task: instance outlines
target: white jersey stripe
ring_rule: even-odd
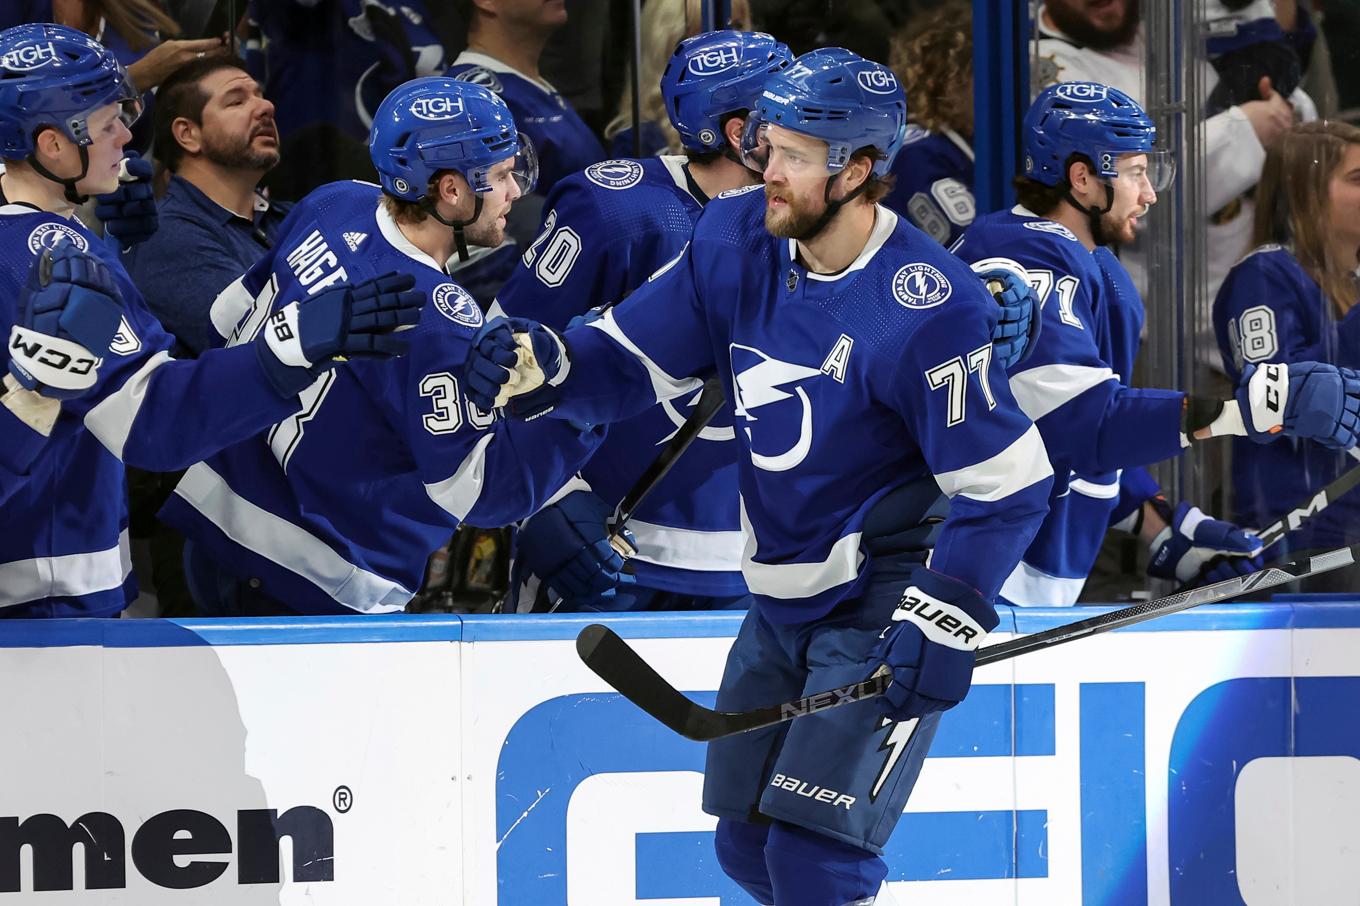
[[[1020,606],[1071,606],[1075,604],[1084,586],[1085,578],[1063,578],[1050,575],[1026,563],[1021,561],[1004,582],[1000,591],[1000,596],[1013,604]]]
[[[599,329],[637,358],[646,369],[650,378],[656,401],[667,400],[698,389],[703,386],[703,382],[696,378],[676,378],[664,371],[626,336],[616,322],[611,311],[606,312],[602,318],[591,322],[588,326]]]
[[[710,572],[739,572],[742,568],[742,554],[745,547],[745,535],[740,531],[706,531],[673,527],[632,520],[627,526],[636,539],[638,549],[634,559],[671,568]]]
[[[1021,410],[1032,420],[1037,420],[1060,407],[1089,389],[1109,380],[1117,380],[1118,376],[1108,367],[1099,367],[1063,364],[1050,364],[1026,370],[1012,376],[1009,382],[1012,392]]]
[[[476,504],[484,487],[487,449],[496,436],[488,431],[477,443],[450,477],[433,484],[426,483],[425,488],[431,499],[461,522]]]
[[[1100,499],[1116,499],[1120,493],[1120,485],[1118,480],[1107,484],[1098,483],[1074,477],[1069,483],[1070,490],[1088,497]]]
[[[117,546],[106,550],[57,556],[41,557],[0,564],[0,607],[12,606],[51,597],[75,597],[113,589],[122,585],[131,571],[131,562],[128,531],[124,530],[120,535]]]
[[[128,378],[119,389],[111,393],[86,413],[83,423],[114,456],[121,460],[130,431],[144,401],[148,384],[155,370],[170,360],[169,352],[161,351],[154,355],[137,371]]]
[[[235,493],[217,473],[204,463],[198,463],[188,470],[174,491],[237,545],[294,573],[313,584],[341,604],[364,613],[394,612],[403,609],[414,593],[393,581],[352,564],[328,545],[302,528],[264,509]]]
[[[799,600],[812,597],[853,581],[857,577],[864,558],[859,548],[862,533],[855,532],[842,537],[834,544],[827,557],[823,561],[774,564],[759,563],[753,560],[759,545],[748,519],[743,502],[740,513],[742,529],[746,537],[742,565],[742,569],[749,591],[755,595],[788,600]]]
[[[935,478],[942,491],[951,498],[959,495],[981,501],[995,501],[1003,499],[1054,474],[1038,429],[1032,425],[1018,439],[1005,449],[988,459],[958,470],[937,474]]]

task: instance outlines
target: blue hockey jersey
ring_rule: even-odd
[[[740,520],[746,535],[741,567],[756,606],[781,623],[814,620],[859,592],[872,565],[865,517],[891,492],[909,485],[935,485],[952,499],[931,559],[932,568],[960,579],[991,599],[1027,545],[1044,513],[1052,473],[1037,430],[1017,408],[990,346],[997,308],[970,270],[918,230],[881,205],[865,249],[849,267],[834,275],[812,274],[796,261],[796,242],[772,237],[764,228],[765,199],[757,186],[713,199],[699,218],[690,247],[602,319],[566,332],[573,359],[555,415],[611,422],[696,390],[701,379],[717,373],[735,409],[739,453]]]
[[[527,516],[557,494],[596,447],[601,430],[581,432],[559,421],[510,422],[479,410],[464,398],[457,373],[484,315],[470,295],[446,275],[441,266],[409,242],[380,203],[381,189],[368,183],[342,182],[318,188],[292,210],[273,249],[216,300],[212,320],[237,342],[253,337],[271,312],[338,280],[355,282],[396,271],[412,274],[428,298],[407,354],[393,361],[359,361],[325,374],[302,395],[304,406],[296,415],[190,468],[160,515],[209,551],[239,576],[258,579],[263,592],[300,611],[322,613],[400,611],[419,588],[426,560],[460,522],[496,527]]]
[[[954,242],[973,221],[976,213],[972,189],[974,173],[974,155],[969,143],[951,129],[937,134],[913,123],[908,123],[903,147],[894,161],[890,172],[896,177],[896,186],[882,203],[903,215],[938,242],[946,246]]]
[[[1266,244],[1250,253],[1229,272],[1213,305],[1213,322],[1225,370],[1235,383],[1247,363],[1319,361],[1350,368],[1360,367],[1360,306],[1337,320],[1332,304],[1287,247]],[[1234,439],[1232,468],[1236,519],[1241,524],[1264,528],[1356,463],[1347,455],[1296,438],[1283,438],[1262,446],[1242,437]],[[1345,546],[1360,539],[1360,503],[1354,492],[1331,505],[1287,538],[1292,549]]]
[[[560,330],[590,306],[617,302],[637,288],[685,247],[703,206],[690,192],[683,156],[611,161],[593,165],[559,182],[547,200],[544,228],[497,299],[507,314],[534,319]],[[740,572],[741,537],[737,501],[737,463],[731,408],[725,407],[640,505],[629,525],[639,548],[633,561],[638,582],[645,587],[706,596],[733,596],[747,593]],[[593,489],[611,504],[618,504],[684,421],[698,393],[662,402],[643,414],[610,426],[609,435],[582,473]]]
[[[1089,252],[1067,228],[1020,207],[979,217],[952,249],[970,264],[996,258],[1013,260],[1026,268],[1038,295],[1045,324],[1029,358],[1011,370],[1010,386],[1020,407],[1037,423],[1053,463],[1056,478],[1048,518],[1001,592],[1006,601],[1023,605],[1065,605],[1075,603],[1121,498],[1121,470],[1161,461],[1181,452],[1180,423],[1183,395],[1173,391],[1134,389],[1128,386],[1144,315],[1142,304],[1124,268],[1106,248]],[[1139,472],[1141,480],[1130,485],[1147,496],[1147,473]],[[1126,500],[1122,508],[1129,509],[1142,500]]]
[[[275,119],[284,139],[304,125],[326,121],[356,139],[366,142],[373,115],[386,94],[409,78],[439,74],[446,64],[443,45],[431,27],[425,0],[395,0],[391,4],[360,0],[252,0],[248,13],[263,34],[268,72],[254,73],[275,105]]]
[[[193,361],[177,361],[168,355],[174,339],[163,331],[125,271],[117,253],[78,222],[16,203],[0,206],[0,336],[8,337],[17,316],[16,304],[29,278],[34,256],[64,240],[102,259],[120,290],[125,313],[110,354],[101,362],[97,386],[84,396],[61,402],[61,413],[49,437],[44,438],[0,406],[0,578],[0,616],[110,616],[119,613],[137,594],[131,573],[124,463],[155,471],[177,470],[290,414],[298,408],[297,397],[281,398],[269,382],[253,348],[218,351]]]
[[[512,113],[518,130],[528,136],[538,156],[539,163],[538,194],[547,195],[559,180],[605,158],[606,154],[596,135],[559,93],[549,83],[526,76],[492,57],[471,51],[463,51],[446,72],[450,77],[484,86],[502,96]]]

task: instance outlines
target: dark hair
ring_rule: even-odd
[[[892,192],[896,184],[896,176],[890,172],[878,177],[873,176],[872,171],[865,184],[862,195],[869,204],[876,204]],[[886,159],[887,155],[875,146],[866,146],[855,151],[851,156],[851,160],[858,158],[867,158],[872,163]]]
[[[439,184],[444,176],[459,173],[450,167],[433,172],[427,188],[427,200],[416,202],[405,200],[384,192],[382,198],[383,205],[397,224],[418,224],[429,218],[431,204],[428,199],[437,193]]]
[[[1069,182],[1065,179],[1053,187],[1023,175],[1015,175],[1013,183],[1018,203],[1038,216],[1045,216],[1055,210],[1061,202],[1065,200],[1070,188]],[[1092,161],[1086,154],[1074,153],[1068,157],[1064,164],[1064,174],[1069,173],[1072,165],[1079,162],[1087,165],[1094,175],[1096,171]]]
[[[185,151],[175,138],[172,127],[175,120],[182,117],[201,125],[203,110],[210,97],[200,86],[201,80],[222,69],[231,68],[246,71],[244,62],[238,58],[217,55],[194,59],[175,70],[162,82],[157,92],[154,108],[153,134],[156,153],[163,166],[176,173]]]

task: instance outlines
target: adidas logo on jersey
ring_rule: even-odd
[[[357,252],[358,248],[368,237],[368,233],[358,232],[344,232],[343,238],[351,252]]]

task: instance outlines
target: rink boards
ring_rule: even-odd
[[[711,853],[712,819],[699,810],[703,747],[670,734],[596,680],[577,660],[572,642],[584,619],[380,617],[348,620],[15,622],[0,631],[0,727],[0,904],[363,904],[514,906],[743,906],[750,901],[720,875]],[[1360,887],[1360,603],[1222,605],[980,669],[970,699],[946,717],[905,816],[887,849],[894,895],[901,906],[1039,904],[1223,906],[1352,902]],[[610,621],[668,678],[709,705],[738,619],[731,614],[626,618]],[[1029,633],[1075,618],[1072,610],[1003,612],[1002,631]]]

